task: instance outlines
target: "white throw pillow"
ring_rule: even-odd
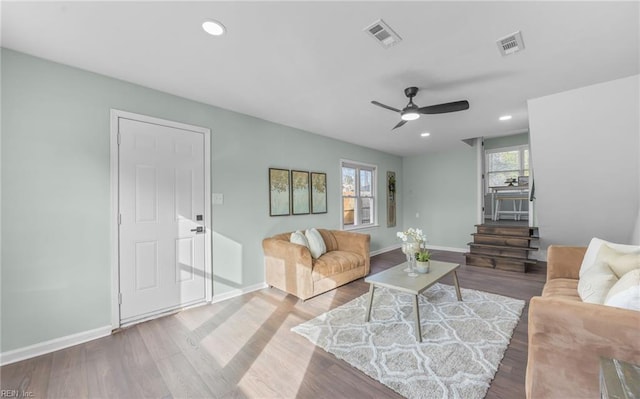
[[[318,230],[314,228],[305,230],[305,235],[309,243],[309,247],[311,254],[314,259],[318,258],[326,252],[326,246],[322,237]]]
[[[633,310],[640,311],[640,269],[635,269],[622,276],[619,280],[610,290],[605,300],[605,305],[628,309]]]
[[[596,261],[596,263],[580,277],[578,284],[578,294],[584,303],[604,304],[607,295],[611,288],[615,285],[618,280],[616,276],[606,263]]]
[[[306,237],[300,230],[291,233],[290,240],[290,242],[293,243],[305,246],[305,247],[309,248],[309,243]]]
[[[584,256],[579,273],[579,277],[582,278],[583,274],[589,269],[594,266],[596,259],[601,248],[602,244],[607,244],[610,248],[614,249],[619,252],[626,253],[631,253],[640,251],[640,246],[636,245],[629,245],[619,244],[608,242],[604,240],[594,237],[591,241]]]
[[[619,278],[631,271],[636,269],[640,269],[640,250],[638,251],[629,253],[625,252],[621,252],[613,248],[608,244],[602,244],[597,259],[606,263],[618,279]]]

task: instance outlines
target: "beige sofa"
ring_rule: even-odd
[[[530,399],[560,398],[564,399],[577,398],[599,398],[599,357],[614,358],[634,364],[640,364],[640,312],[597,304],[583,303],[577,291],[580,267],[586,250],[585,247],[550,246],[548,251],[547,280],[541,296],[532,298],[530,302],[528,332],[528,360],[526,374],[526,397]]]
[[[313,259],[309,250],[305,246],[289,242],[291,233],[285,233],[276,235],[263,240],[263,248],[265,257],[266,279],[267,284],[305,300],[367,275],[370,270],[370,235],[337,230],[319,229],[328,251],[317,259]]]

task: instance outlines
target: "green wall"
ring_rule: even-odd
[[[403,223],[405,227],[414,227],[423,229],[427,236],[427,245],[457,249],[465,249],[477,219],[476,211],[477,197],[477,172],[476,149],[461,143],[459,148],[454,150],[424,155],[403,158],[403,184],[401,191],[404,197],[403,204],[404,212]]]
[[[385,199],[385,171],[395,171],[402,186],[402,158],[225,110],[96,74],[2,49],[2,283],[2,341],[0,351],[6,351],[109,325],[111,310],[110,203],[109,136],[111,108],[211,128],[212,192],[224,194],[224,204],[213,206],[213,252],[214,296],[264,282],[262,239],[273,234],[308,227],[338,228],[340,221],[340,158],[378,165],[378,197]],[[327,172],[329,213],[321,215],[268,217],[268,167]],[[372,252],[397,245],[395,234],[401,227],[387,228],[384,199],[380,202],[379,227],[361,231],[372,235]],[[403,215],[401,203],[397,215]]]

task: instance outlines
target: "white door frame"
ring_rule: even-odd
[[[474,139],[474,144],[476,152],[476,170],[477,192],[476,211],[477,217],[476,224],[485,224],[485,214],[484,207],[488,206],[484,203],[485,189],[485,185],[484,176],[485,172],[484,167],[484,160],[485,156],[484,147],[484,137],[478,137]]]
[[[110,223],[111,231],[111,318],[112,329],[120,328],[119,285],[119,165],[118,122],[120,118],[150,123],[204,134],[204,191],[205,199],[204,215],[205,237],[205,300],[210,303],[212,299],[212,279],[213,271],[211,259],[211,233],[212,229],[211,222],[211,184],[210,129],[166,120],[115,109],[111,109],[110,118],[110,161],[111,213]]]

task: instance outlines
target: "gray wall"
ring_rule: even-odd
[[[516,146],[525,145],[529,144],[529,136],[528,132],[526,133],[521,133],[512,135],[496,137],[486,138],[484,140],[484,149],[489,150],[499,148],[509,147]]]
[[[405,157],[403,161],[404,183],[401,188],[404,210],[404,227],[422,228],[427,235],[428,245],[465,251],[477,219],[476,209],[477,199],[477,172],[476,149],[461,143],[458,149],[449,151],[417,156]]]
[[[632,236],[631,243],[635,244],[640,245],[640,207],[639,205],[634,229]],[[638,196],[640,199],[640,173],[638,173]],[[638,154],[640,154],[640,128],[638,131],[639,138],[638,141],[639,146],[638,150]]]
[[[639,134],[640,86],[639,75],[630,77],[530,100],[528,104],[530,123],[531,150],[535,175],[537,221],[541,237],[541,246],[545,249],[549,244],[586,245],[593,236],[616,242],[629,243],[637,219],[639,204]]]
[[[264,282],[262,239],[273,234],[308,227],[338,228],[340,221],[340,179],[339,159],[344,158],[379,166],[378,195],[380,199],[379,227],[362,231],[372,235],[372,250],[380,250],[397,244],[395,234],[401,227],[387,229],[384,208],[386,170],[395,171],[402,187],[402,159],[398,157],[188,100],[132,84],[3,49],[2,54],[2,309],[1,351],[5,351],[109,325],[111,282],[110,233],[109,116],[113,108],[210,128],[212,132],[212,192],[224,194],[224,204],[213,206],[213,252],[214,296]],[[321,215],[268,217],[268,167],[327,172],[329,213]],[[401,203],[397,215],[403,215]]]

